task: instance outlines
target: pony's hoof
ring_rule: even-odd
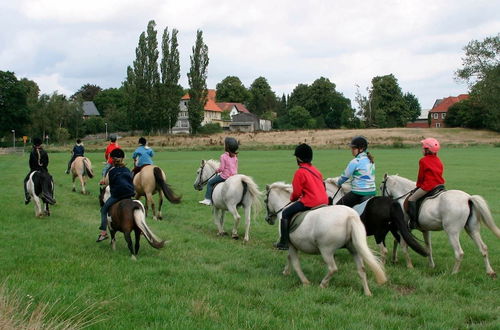
[[[73,187],[72,192],[76,192],[76,189],[74,188]]]
[[[239,239],[239,235],[237,234],[232,234],[232,239],[234,240],[238,240]]]
[[[498,278],[497,277],[497,274],[494,272],[490,273],[487,273],[488,276],[494,279]]]
[[[226,236],[229,234],[226,232],[218,232],[217,235],[220,236]]]
[[[306,286],[310,286],[311,283],[309,281],[305,281],[301,284],[303,284],[303,286],[308,287]]]
[[[328,287],[328,284],[321,283],[320,285],[321,286],[319,287],[324,289]]]
[[[131,259],[134,261],[137,261],[137,259],[135,255],[131,255]]]

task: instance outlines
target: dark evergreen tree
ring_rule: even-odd
[[[196,134],[201,125],[204,114],[204,107],[207,101],[207,93],[208,93],[206,84],[207,74],[207,69],[209,61],[208,54],[208,48],[203,39],[203,34],[201,30],[198,30],[195,44],[192,48],[192,54],[190,57],[191,66],[187,75],[189,84],[189,94],[190,98],[188,104],[188,109],[189,121],[191,128],[191,133]]]

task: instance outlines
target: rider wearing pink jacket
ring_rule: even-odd
[[[216,184],[223,182],[230,177],[238,173],[238,165],[237,150],[239,146],[237,140],[231,137],[225,137],[225,152],[221,155],[220,160],[220,165],[216,172],[218,174],[213,177],[208,181],[207,185],[207,189],[205,195],[205,199],[199,202],[201,204],[208,205],[212,205],[212,196],[213,190]]]

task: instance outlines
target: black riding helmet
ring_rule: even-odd
[[[239,145],[238,141],[234,138],[230,137],[226,137],[224,143],[225,143],[225,147],[229,152],[234,153],[238,150]]]
[[[146,145],[147,141],[144,137],[140,137],[138,141],[139,144],[142,145]]]
[[[110,134],[109,136],[109,140],[112,142],[116,142],[117,138],[118,137],[114,134]]]
[[[124,158],[125,156],[123,149],[117,148],[113,150],[112,150],[110,154],[110,157],[113,158]]]
[[[42,140],[38,137],[35,137],[33,140],[33,145],[36,146],[40,146],[42,144]]]
[[[362,136],[356,136],[351,140],[350,147],[354,147],[359,149],[366,150],[368,146],[368,142],[366,138]]]
[[[299,145],[295,148],[294,156],[298,157],[302,162],[309,163],[312,161],[313,157],[313,153],[312,149],[308,144],[304,143]]]

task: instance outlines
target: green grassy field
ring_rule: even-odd
[[[285,278],[281,273],[286,257],[286,252],[272,250],[272,244],[277,238],[278,228],[265,223],[263,213],[251,223],[250,243],[217,237],[210,208],[196,203],[204,196],[193,189],[195,173],[201,159],[218,158],[220,151],[163,151],[158,150],[154,161],[167,172],[167,179],[175,191],[184,197],[180,205],[163,204],[164,221],[154,222],[149,215],[148,224],[159,237],[172,241],[164,249],[154,250],[143,239],[137,262],[131,261],[122,233],[118,234],[117,251],[112,251],[108,243],[95,243],[99,227],[98,178],[89,182],[87,196],[71,192],[71,178],[64,173],[69,154],[51,153],[49,169],[55,179],[57,204],[52,209],[52,216],[39,219],[34,216],[33,204],[24,206],[22,183],[28,167],[28,155],[0,155],[0,182],[2,238],[0,242],[0,274],[5,286],[28,303],[48,302],[54,306],[48,316],[61,314],[64,319],[94,303],[86,317],[98,317],[104,321],[90,326],[96,329],[219,328],[289,328],[293,329],[316,328],[435,328],[499,328],[500,302],[499,282],[486,276],[483,260],[473,243],[464,232],[460,237],[465,254],[459,275],[450,275],[454,260],[445,232],[432,233],[436,269],[428,268],[426,259],[411,251],[415,269],[406,269],[401,253],[399,263],[386,265],[389,282],[382,286],[376,285],[370,272],[369,283],[374,297],[365,297],[352,259],[346,250],[338,251],[336,258],[339,269],[326,289],[319,289],[319,283],[326,271],[321,257],[305,255],[301,258],[304,271],[314,285],[303,287],[295,274]],[[500,225],[500,192],[499,149],[491,147],[443,149],[440,155],[444,163],[447,187],[482,195],[488,201],[497,225]],[[250,151],[243,149],[239,157],[239,172],[252,176],[262,191],[269,182],[290,181],[297,166],[290,150]],[[413,149],[374,149],[379,183],[385,172],[415,179],[421,150]],[[313,162],[326,177],[338,176],[351,158],[350,150],[317,150]],[[500,272],[500,241],[483,225],[482,236],[490,251],[490,260],[494,269]],[[95,171],[100,173],[102,153],[87,154],[93,162]],[[226,215],[226,231],[233,226],[232,216]],[[392,249],[392,238],[388,235],[387,244]],[[373,238],[368,238],[370,245],[375,247]],[[240,236],[244,229],[240,223]]]

